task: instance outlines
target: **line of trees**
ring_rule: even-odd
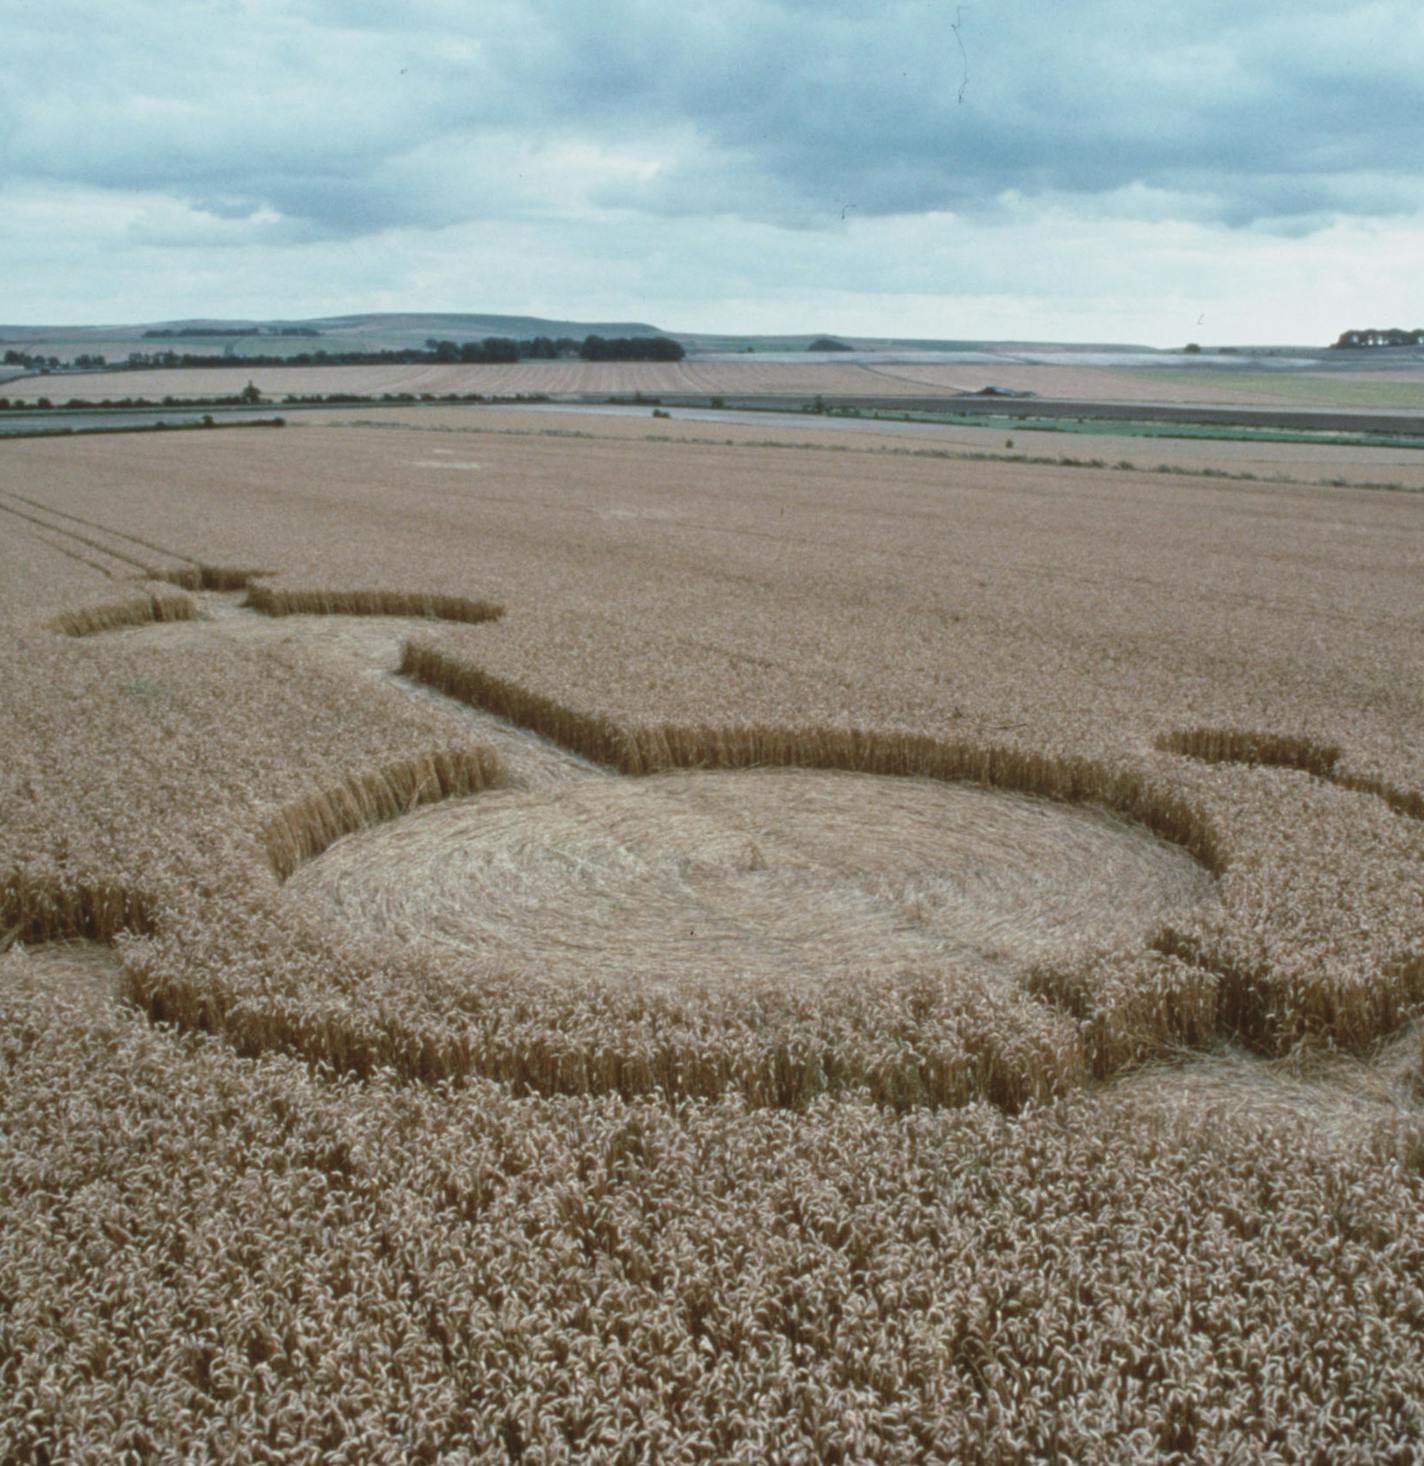
[[[65,365],[58,356],[36,354],[10,349],[5,352],[2,360],[3,366],[13,366],[32,371],[47,372],[58,370]],[[108,367],[107,358],[102,354],[78,354],[67,364],[71,369],[84,370],[102,370]]]
[[[457,342],[427,338],[426,347],[438,362],[512,363],[522,360],[552,360],[574,356],[591,361],[681,361],[686,353],[680,343],[663,336],[608,338],[592,334],[579,341],[571,337],[519,339],[491,337],[478,342]]]
[[[1424,345],[1424,329],[1406,330],[1398,328],[1366,328],[1346,330],[1333,344],[1334,348],[1403,347]]]
[[[122,363],[109,363],[102,354],[81,354],[64,364],[58,356],[37,355],[14,349],[4,352],[3,365],[47,373],[65,367],[75,370],[126,370],[221,367],[239,364],[250,367],[445,364],[512,364],[524,360],[553,360],[574,357],[589,361],[681,361],[686,353],[681,343],[663,336],[610,338],[590,334],[581,341],[569,337],[520,339],[493,337],[461,343],[428,337],[422,349],[331,351],[325,349],[284,355],[242,353],[238,356],[172,350],[132,351]],[[145,336],[164,335],[159,332],[145,332]],[[295,328],[279,334],[298,334]]]
[[[482,340],[459,343],[449,340],[427,339],[425,345],[433,360],[442,363],[510,364],[527,357],[555,357],[561,353],[556,350],[544,350],[545,342],[552,348],[557,344],[546,338],[539,338],[535,341],[517,341],[511,338],[490,337]]]
[[[173,351],[131,351],[124,362],[114,364],[114,369],[214,368],[238,366],[253,367],[429,364],[440,359],[430,352],[414,348],[402,350],[332,352],[321,350],[283,355],[245,352],[240,355],[222,355]]]
[[[61,362],[59,357],[40,354],[33,354],[15,349],[7,349],[3,357],[3,365],[19,367],[28,370],[45,371],[60,368]]]
[[[36,411],[62,411],[92,409],[192,409],[208,407],[239,407],[254,406],[268,401],[254,384],[250,383],[241,393],[215,396],[165,396],[160,399],[130,396],[95,400],[74,397],[60,403],[43,396],[33,400],[0,397],[0,415],[10,411],[26,414]],[[438,394],[432,393],[386,393],[377,394],[342,393],[288,394],[270,400],[285,405],[350,405],[368,403],[403,404],[426,403],[474,403],[545,402],[550,399],[545,393],[524,393],[487,395],[475,392]]]
[[[258,327],[234,328],[197,326],[177,328],[157,328],[146,330],[141,334],[144,339],[221,338],[240,338],[262,336],[314,338],[323,334],[320,330],[310,327],[275,327],[263,329]]]
[[[578,356],[587,361],[650,361],[675,362],[684,359],[685,351],[681,344],[667,337],[631,337],[606,339],[597,335],[588,335],[578,349]]]
[[[261,334],[260,328],[183,327],[181,328],[157,328],[146,330],[142,333],[143,339],[176,339],[196,337],[207,338],[213,337],[224,338],[255,337]]]

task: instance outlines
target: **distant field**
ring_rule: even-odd
[[[1424,437],[1395,432],[1351,431],[1346,418],[1334,429],[1298,429],[1289,427],[1158,421],[1128,418],[1108,420],[1098,417],[1034,417],[1031,412],[999,417],[989,414],[969,414],[935,411],[920,412],[895,408],[885,414],[965,426],[982,418],[988,426],[1007,432],[1088,435],[1123,438],[1189,438],[1240,441],[1313,443],[1323,445],[1424,449]],[[860,409],[875,417],[876,409]]]
[[[925,396],[997,386],[1101,402],[1221,403],[1225,405],[1418,406],[1424,398],[1424,379],[1380,381],[1371,375],[1274,374],[995,364],[865,366],[854,362],[710,361],[693,358],[677,363],[522,362],[512,367],[223,367],[30,377],[10,385],[7,395],[19,400],[117,397],[214,396],[236,393],[252,381],[269,396],[309,393],[482,393],[486,394],[635,393],[788,393],[851,396]]]
[[[457,365],[282,368],[240,366],[37,377],[13,384],[8,395],[28,401],[46,395],[59,402],[71,398],[193,396],[224,395],[239,392],[250,380],[268,395],[330,393],[480,393],[491,395],[583,393],[734,392],[850,392],[878,390],[876,377],[855,366],[761,362],[700,362],[694,359],[675,364],[641,363],[528,362],[507,366]]]
[[[369,430],[396,426],[453,440],[505,435],[614,438],[632,442],[745,445],[778,443],[786,450],[903,455],[980,455],[1009,462],[1016,458],[1097,463],[1102,468],[1280,479],[1301,483],[1382,484],[1424,490],[1424,452],[1403,448],[1327,445],[1314,441],[1296,442],[1145,437],[1132,442],[1109,432],[1018,431],[1013,427],[879,421],[871,417],[784,417],[775,414],[716,412],[674,407],[668,418],[652,420],[650,408],[545,406],[516,408],[436,406],[372,410],[356,406],[292,417],[296,425],[363,423]]]
[[[527,362],[509,366],[424,366],[281,368],[243,366],[32,377],[9,384],[6,395],[21,400],[141,396],[154,398],[233,394],[252,381],[267,395],[334,393],[482,393],[487,395],[608,393],[801,394],[927,396],[996,386],[1045,396],[1097,401],[1242,405],[1334,405],[1347,408],[1424,406],[1424,379],[1380,380],[1373,373],[1297,376],[1290,374],[1002,364],[868,364],[819,361],[705,360],[693,357],[677,364],[641,363]]]
[[[1341,370],[1337,373],[1298,372],[1294,370],[1254,371],[1223,367],[1183,368],[1018,365],[1010,364],[972,367],[944,364],[891,364],[873,369],[895,391],[922,386],[975,390],[987,382],[1048,397],[1135,402],[1263,406],[1424,407],[1424,370],[1383,380],[1376,372]]]
[[[288,394],[481,393],[486,395],[679,393],[931,396],[992,386],[1068,399],[1154,403],[1424,409],[1424,374],[1252,372],[1239,370],[1029,365],[1010,362],[938,364],[690,358],[676,364],[644,363],[527,362],[508,366],[454,365],[282,368],[234,365],[221,367],[32,377],[8,384],[6,395],[19,400],[144,396],[150,398],[231,395],[251,381],[272,398]]]
[[[1211,379],[1211,386],[1223,393],[1222,401],[1241,402],[1266,402],[1306,406],[1424,410],[1424,368],[1415,370],[1318,373],[1232,371]],[[1202,385],[1202,373],[1189,369],[1132,368],[1125,374],[1135,379],[1166,385],[1169,389],[1198,388]]]

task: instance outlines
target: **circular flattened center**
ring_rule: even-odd
[[[329,913],[354,933],[382,934],[477,956],[490,966],[591,979],[726,980],[897,971],[948,962],[998,970],[1068,944],[1136,940],[1211,892],[1211,876],[1185,852],[1103,811],[936,781],[792,770],[755,770],[582,780],[548,791],[497,791],[427,808],[339,841],[291,877],[288,893]]]

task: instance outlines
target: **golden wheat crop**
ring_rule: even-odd
[[[1424,999],[1424,669],[1419,508],[1407,496],[859,453],[799,423],[781,445],[487,434],[457,473],[433,474],[409,426],[10,443],[0,493],[0,1192],[0,1460],[1411,1460],[1424,1438],[1421,1009]]]
[[[1307,1121],[1079,1100],[1013,1120],[988,1107],[895,1115],[857,1101],[825,1102],[803,1115],[749,1113],[733,1102],[677,1109],[610,1098],[534,1106],[493,1084],[412,1090],[382,1076],[343,1085],[283,1058],[242,1059],[214,1039],[179,1039],[123,1015],[90,1020],[75,1005],[0,994],[10,1142],[0,1268],[6,1289],[3,1449],[9,1459],[135,1460],[235,1454],[270,1460],[740,1460],[1269,1459],[1407,1460],[1419,1436],[1420,1180],[1360,1150],[1321,1144]]]

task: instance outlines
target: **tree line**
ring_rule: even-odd
[[[210,396],[165,396],[160,399],[129,396],[96,400],[74,397],[59,403],[46,396],[31,400],[0,396],[0,414],[95,409],[193,409],[209,407],[247,407],[269,402],[295,406],[350,405],[370,403],[399,404],[431,403],[456,404],[548,402],[546,393],[523,393],[487,395],[475,392],[438,394],[426,392],[417,394],[408,392],[372,394],[346,393],[286,394],[268,399],[250,382],[240,393]]]
[[[3,357],[3,365],[20,367],[29,370],[46,371],[59,368],[62,363],[59,357],[40,354],[33,354],[15,349],[7,349]],[[102,363],[104,358],[96,358]]]
[[[1334,348],[1401,347],[1424,345],[1424,329],[1406,330],[1398,328],[1365,328],[1346,330],[1333,344]]]
[[[229,328],[197,326],[177,328],[157,328],[146,330],[141,335],[145,339],[218,338],[242,338],[262,336],[315,338],[323,334],[320,330],[310,327],[275,327],[264,330],[258,327],[238,328]]]
[[[662,336],[611,338],[591,334],[581,341],[568,337],[538,337],[526,340],[492,337],[461,343],[428,337],[422,349],[330,351],[325,349],[283,355],[246,353],[236,356],[166,350],[129,352],[125,361],[110,363],[102,354],[80,355],[64,364],[59,357],[32,354],[17,350],[6,350],[2,364],[45,373],[62,369],[115,370],[225,367],[240,364],[249,367],[459,364],[510,364],[525,360],[552,360],[570,357],[591,361],[681,361],[687,353],[679,342]]]
[[[592,361],[681,361],[686,353],[680,343],[663,336],[608,338],[591,333],[580,342],[574,338],[541,336],[529,339],[494,337],[462,343],[428,338],[424,344],[436,361],[446,363],[511,363],[523,360],[552,360],[571,357]]]
[[[685,357],[685,351],[681,344],[667,337],[630,337],[606,339],[597,335],[588,335],[579,348],[578,354],[582,359],[592,361],[680,361]]]

